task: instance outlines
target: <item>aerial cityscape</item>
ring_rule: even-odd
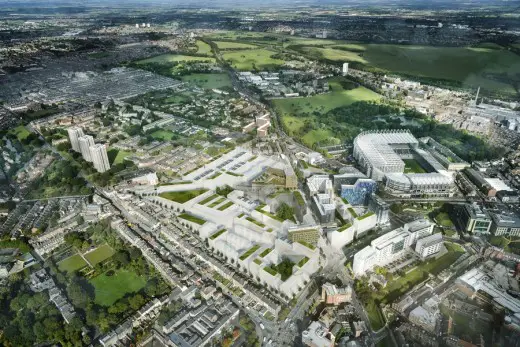
[[[0,347],[37,346],[110,346],[177,347],[220,346],[399,347],[403,346],[520,347],[520,0],[396,0],[206,1],[170,0],[0,0]]]

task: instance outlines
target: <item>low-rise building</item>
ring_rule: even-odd
[[[438,233],[431,235],[417,241],[416,247],[415,248],[415,252],[419,254],[420,257],[424,259],[430,256],[439,252],[442,248],[443,242],[442,234]]]
[[[334,285],[330,283],[325,283],[322,287],[322,292],[321,297],[323,302],[327,304],[335,305],[339,305],[346,302],[350,302],[352,298],[352,287],[350,286],[339,288]]]
[[[314,347],[330,347],[334,346],[335,338],[330,331],[326,328],[324,324],[318,321],[313,321],[306,330],[302,332],[302,343],[307,346]]]

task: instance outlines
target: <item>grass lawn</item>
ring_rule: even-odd
[[[93,265],[95,265],[109,258],[114,254],[114,250],[109,246],[105,244],[88,253],[84,255],[87,260]]]
[[[172,131],[168,130],[157,130],[150,134],[154,139],[159,140],[168,141],[172,139],[174,135],[174,134]]]
[[[372,301],[365,305],[365,309],[367,313],[369,319],[373,330],[378,330],[384,326],[385,324],[383,316],[381,311],[377,304]]]
[[[242,50],[224,53],[223,58],[227,61],[229,61],[234,68],[243,71],[250,71],[256,68],[260,70],[267,70],[284,64],[284,60],[276,59],[272,58],[272,55],[276,54],[275,52],[264,49],[254,49],[250,50]]]
[[[427,173],[427,172],[420,164],[417,160],[413,159],[403,159],[403,160],[405,164],[405,173]]]
[[[179,203],[185,203],[202,194],[203,194],[209,190],[207,189],[201,189],[197,190],[180,191],[176,192],[166,192],[159,194],[160,197]]]
[[[133,153],[128,151],[119,150],[117,153],[117,154],[112,163],[112,165],[117,164],[123,163],[124,159],[128,156],[133,155]]]
[[[161,64],[173,62],[192,61],[198,61],[215,62],[215,59],[211,57],[203,57],[186,55],[172,54],[165,54],[157,56],[137,61],[136,64],[141,64],[156,63]]]
[[[60,271],[65,271],[70,273],[81,269],[88,265],[87,264],[84,260],[79,254],[75,254],[63,260],[58,263],[58,267]]]
[[[106,307],[111,305],[129,293],[137,292],[145,286],[147,281],[145,277],[139,276],[135,273],[127,270],[118,270],[111,276],[107,276],[106,273],[100,275],[89,281],[95,288],[95,303]]]
[[[197,53],[199,54],[212,55],[211,48],[211,46],[204,42],[199,40],[196,41],[197,49]]]
[[[10,130],[10,133],[14,134],[20,141],[25,139],[26,138],[30,135],[30,133],[26,127],[22,125],[20,125]]]
[[[310,97],[275,99],[273,103],[276,109],[284,118],[287,116],[297,116],[303,112],[312,113],[316,111],[323,114],[335,108],[346,106],[358,101],[375,101],[381,99],[380,95],[366,88],[362,87],[346,90],[341,85],[342,76],[329,79],[329,85],[332,91],[325,94],[321,94]],[[295,119],[288,119],[293,121]]]
[[[181,77],[182,81],[185,82],[192,83],[202,88],[209,89],[217,89],[227,87],[232,87],[232,83],[227,73],[196,73],[194,74],[186,75]]]
[[[454,225],[449,216],[448,213],[444,212],[441,212],[435,216],[435,220],[439,223],[438,224],[444,227],[450,228],[454,226]]]
[[[201,225],[205,224],[206,222],[205,220],[189,214],[185,213],[178,215],[179,218]]]
[[[234,49],[251,49],[258,48],[258,47],[254,45],[236,42],[222,41],[214,41],[214,42],[221,50]]]
[[[442,47],[407,45],[377,44],[357,44],[355,45],[337,45],[323,48],[311,47],[305,47],[301,49],[303,53],[307,53],[315,57],[320,57],[335,61],[347,61],[360,63],[373,69],[421,77],[448,80],[459,82],[464,86],[474,88],[480,86],[484,89],[493,90],[499,90],[511,94],[518,94],[513,87],[520,81],[520,58],[516,54],[496,45],[487,45],[475,47]]]
[[[463,253],[461,248],[457,248],[447,245],[448,252],[439,258],[430,260],[424,263],[419,265],[413,270],[408,273],[404,276],[390,282],[388,284],[377,296],[382,299],[383,302],[390,303],[397,299],[417,284],[427,278],[428,274],[436,275],[453,264]]]

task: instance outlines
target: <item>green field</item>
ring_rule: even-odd
[[[191,61],[198,61],[215,62],[215,59],[211,57],[203,57],[186,55],[170,54],[165,54],[157,56],[150,58],[144,59],[136,62],[137,64],[141,64],[156,63],[161,64],[174,62]]]
[[[150,134],[153,138],[157,140],[168,141],[172,139],[174,135],[174,134],[172,131],[168,130],[158,130]]]
[[[147,281],[143,276],[139,276],[135,273],[127,270],[117,270],[113,275],[109,276],[105,273],[93,278],[90,282],[95,288],[95,303],[104,306],[109,306],[113,304],[118,300],[124,297],[128,293],[137,292],[145,286]]]
[[[105,244],[88,253],[84,255],[87,260],[93,265],[95,265],[109,258],[114,254],[114,250],[109,246]]]
[[[179,191],[177,192],[167,192],[159,194],[160,197],[179,203],[183,203],[187,202],[200,195],[203,194],[209,190],[207,189],[200,189],[198,190]]]
[[[121,150],[119,150],[117,154],[117,155],[112,163],[112,165],[116,164],[120,164],[123,163],[124,159],[128,156],[132,155],[134,153],[130,152]]]
[[[340,82],[342,78],[334,78],[328,81],[331,88],[331,93],[316,95],[311,97],[276,99],[272,100],[273,104],[279,115],[281,115],[283,124],[287,130],[289,135],[293,135],[305,126],[306,119],[319,119],[314,113],[323,114],[335,108],[346,106],[358,101],[374,101],[380,99],[380,95],[364,87],[359,87],[345,91]],[[303,143],[311,147],[316,143],[321,141],[334,139],[334,135],[328,128],[320,128],[307,131],[301,138]]]
[[[81,269],[88,265],[87,264],[83,258],[78,254],[75,254],[63,260],[58,263],[58,267],[60,271],[64,271],[70,273]]]
[[[251,49],[258,48],[258,46],[242,43],[237,42],[221,41],[214,41],[215,44],[222,50],[226,50],[233,49],[231,50],[246,49]]]
[[[378,330],[382,328],[385,324],[383,316],[381,310],[375,302],[371,302],[369,303],[364,305],[367,313],[367,315],[370,321],[371,326],[373,330]]]
[[[383,302],[390,303],[394,301],[408,291],[414,286],[427,278],[429,274],[437,275],[443,270],[449,267],[463,254],[464,250],[460,247],[456,248],[447,243],[448,252],[439,258],[430,260],[424,263],[419,265],[413,270],[408,273],[404,276],[389,282],[387,286],[377,295],[381,297]]]
[[[465,87],[476,88],[480,86],[484,89],[518,95],[518,87],[520,83],[520,56],[499,46],[490,44],[473,47],[437,47],[429,46],[378,44],[347,44],[322,47],[301,47],[296,49],[312,57],[341,62],[354,62],[379,71],[402,74],[419,77],[454,81]]]
[[[417,160],[413,159],[403,159],[403,160],[405,164],[405,173],[425,173],[427,172],[420,164]]]
[[[450,228],[454,227],[454,225],[449,216],[448,213],[444,212],[441,212],[435,216],[435,220],[436,220],[438,224],[444,227]]]
[[[22,125],[20,125],[10,130],[10,133],[15,134],[18,139],[19,140],[21,141],[27,138],[30,134],[30,133],[26,127]]]
[[[373,101],[381,99],[380,95],[364,87],[359,87],[345,91],[340,82],[342,78],[339,78],[333,78],[329,80],[329,85],[331,92],[325,94],[321,94],[309,97],[276,99],[272,101],[277,111],[282,117],[299,115],[303,113],[309,113],[318,112],[323,114],[335,108],[346,106],[358,101]]]
[[[243,71],[250,71],[255,69],[262,70],[267,70],[275,68],[280,66],[284,64],[283,60],[272,58],[275,52],[264,49],[254,49],[250,50],[242,50],[224,53],[223,58],[231,64],[233,68]]]
[[[204,42],[199,40],[197,40],[196,43],[197,49],[197,53],[199,54],[212,55],[211,46]]]
[[[209,89],[217,89],[227,87],[231,88],[232,84],[228,74],[224,73],[198,73],[182,76],[181,78],[183,82],[192,83],[202,88]]]

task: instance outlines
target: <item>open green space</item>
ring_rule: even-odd
[[[204,42],[199,40],[197,40],[196,43],[197,49],[197,53],[199,54],[212,55],[211,46]]]
[[[511,95],[519,95],[520,71],[520,57],[516,54],[497,45],[480,45],[476,47],[443,47],[408,45],[376,44],[346,44],[321,47],[301,47],[295,46],[294,48],[312,57],[341,62],[350,62],[373,70],[408,75],[423,78],[451,81],[461,86],[473,88],[480,86],[486,90],[502,92]],[[303,40],[299,45],[306,45]]]
[[[427,172],[420,164],[417,160],[413,159],[403,159],[403,160],[405,164],[405,173],[425,173]]]
[[[413,270],[409,272],[404,276],[402,276],[392,281],[389,281],[388,285],[380,292],[378,292],[378,295],[385,294],[381,300],[388,303],[392,302],[414,286],[427,278],[429,274],[437,275],[438,274],[445,269],[450,267],[463,253],[460,248],[455,249],[447,247],[449,252],[436,259],[429,260],[419,265]]]
[[[380,95],[364,87],[359,87],[351,89],[344,89],[345,80],[342,76],[329,79],[330,93],[316,95],[309,97],[293,98],[277,99],[273,100],[274,106],[282,117],[291,116],[301,116],[302,113],[312,114],[316,112],[322,114],[338,107],[347,106],[358,101],[376,101],[380,99]]]
[[[454,225],[452,221],[447,212],[439,212],[435,217],[435,219],[439,225],[443,227],[452,228]]]
[[[90,283],[95,287],[95,303],[106,307],[110,306],[127,294],[136,292],[143,288],[146,284],[146,280],[145,277],[137,275],[135,272],[127,270],[117,270],[111,275],[106,272],[90,280]]]
[[[81,269],[88,265],[87,264],[83,258],[78,254],[75,254],[61,261],[57,264],[60,271],[64,271],[70,273]]]
[[[21,141],[27,138],[30,134],[30,133],[26,127],[22,125],[20,125],[10,130],[9,132],[13,134]]]
[[[172,131],[168,130],[156,130],[150,134],[154,139],[164,141],[169,141],[174,137],[174,133]]]
[[[250,50],[242,50],[223,53],[223,58],[230,63],[233,68],[243,71],[260,70],[271,70],[284,64],[283,60],[271,57],[277,53],[275,52],[264,49],[252,49]]]
[[[382,328],[385,324],[384,318],[382,313],[381,310],[376,303],[372,301],[364,305],[368,317],[370,321],[371,326],[373,330],[378,330]]]
[[[95,265],[109,258],[113,255],[115,251],[109,246],[105,244],[88,253],[84,255],[87,260],[93,265]]]
[[[197,224],[202,225],[206,223],[206,221],[205,220],[189,214],[185,213],[178,215],[179,219],[180,218]]]
[[[215,59],[211,57],[192,56],[188,55],[172,54],[165,54],[157,56],[137,61],[136,64],[146,64],[153,63],[162,64],[174,62],[191,61],[215,62]]]
[[[247,49],[251,49],[258,48],[258,46],[243,43],[228,41],[214,41],[214,42],[218,47],[219,49],[224,50],[234,50]]]
[[[192,74],[181,76],[182,81],[185,82],[192,83],[202,88],[209,89],[231,88],[232,84],[228,74],[224,73],[196,73]]]
[[[127,151],[119,150],[112,163],[112,165],[119,164],[123,163],[124,159],[134,153]]]
[[[168,192],[160,193],[159,196],[168,200],[170,200],[179,203],[185,203],[200,195],[201,195],[208,191],[208,189],[199,189],[195,190],[180,191],[174,192]]]

